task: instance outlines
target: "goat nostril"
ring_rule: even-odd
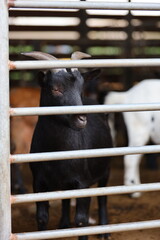
[[[85,122],[86,122],[87,119],[85,115],[79,115],[78,118],[80,121]]]
[[[87,123],[87,119],[86,115],[76,115],[74,116],[75,122],[75,126],[80,129],[86,128],[85,127]]]
[[[71,125],[76,128],[76,130],[80,129],[78,130],[85,128],[87,123],[87,119],[86,115],[80,114],[82,115],[77,114],[73,115],[72,114],[71,121]]]

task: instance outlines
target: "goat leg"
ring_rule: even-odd
[[[106,225],[108,224],[108,220],[107,205],[107,196],[98,196],[98,206],[99,220],[99,224],[102,225]],[[104,178],[100,180],[98,184],[98,187],[105,187],[107,182],[107,178]],[[109,239],[110,234],[106,233],[98,235],[99,238],[104,239]]]
[[[18,164],[14,164],[12,165],[11,166],[11,192],[14,193],[22,194],[26,193],[26,190],[24,186],[23,179],[20,167]]]
[[[37,216],[36,214],[38,229],[40,231],[42,231],[47,229],[47,226],[49,217],[49,213],[48,208],[49,210],[49,205],[48,201],[44,201],[46,202],[38,202],[36,203],[37,207]]]
[[[67,228],[71,227],[70,226],[70,199],[63,199],[62,202],[62,212],[60,221],[59,226],[60,229]]]
[[[90,202],[90,198],[78,198],[77,201],[76,205],[76,209],[75,222],[77,227],[83,227],[88,226],[89,212]],[[88,240],[88,236],[79,236],[78,240]]]

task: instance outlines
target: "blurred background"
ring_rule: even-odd
[[[72,52],[77,50],[89,53],[95,58],[111,58],[115,59],[126,58],[149,58],[153,57],[158,58],[160,55],[160,45],[159,47],[160,33],[159,31],[160,27],[160,11],[153,11],[101,10],[54,10],[46,11],[42,9],[37,11],[31,10],[30,9],[21,11],[17,10],[10,10],[9,26],[10,50],[10,60],[19,60],[24,59],[20,54],[21,52],[32,51],[42,51],[50,53],[59,58],[69,58]],[[133,68],[109,68],[103,69],[102,79],[107,82],[117,84],[116,89],[127,89],[131,87],[135,81],[140,81],[145,78],[156,77],[160,75],[160,70],[155,67],[148,67],[144,68],[137,67]],[[16,71],[11,73],[11,86],[34,86],[38,83],[35,82],[34,75],[29,71]],[[128,0],[118,1],[120,0],[115,0],[111,2],[127,2]],[[141,0],[140,2],[152,2],[149,0]],[[139,2],[138,0],[133,0],[129,2]],[[155,0],[154,2],[160,2],[159,0]]]

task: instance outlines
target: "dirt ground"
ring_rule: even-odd
[[[111,224],[115,224],[128,222],[141,221],[160,219],[160,196],[159,192],[149,192],[147,193],[143,193],[141,197],[137,199],[132,199],[127,195],[121,195],[109,196],[108,200],[109,222]],[[25,204],[21,205],[16,205],[12,207],[12,232],[16,233],[21,232],[27,232],[36,231],[35,210],[35,204]],[[111,237],[112,240],[160,240],[160,229],[151,229],[149,230],[129,231],[127,232],[113,233]],[[123,172],[122,159],[119,157],[113,161],[109,184],[110,186],[119,185],[123,185]],[[151,170],[147,169],[145,164],[145,160],[143,160],[141,166],[141,179],[143,183],[156,182],[160,182],[160,170]],[[50,217],[48,229],[56,229],[60,215],[60,208],[61,204],[60,201],[55,201],[50,203]],[[27,192],[32,192],[31,185],[32,178],[29,169],[27,165],[23,165],[24,179]],[[93,198],[91,203],[90,216],[97,220],[98,211],[96,198]],[[73,223],[74,211],[74,207],[72,207],[72,221]],[[98,239],[94,236],[90,236],[89,239],[90,240]],[[64,238],[67,239],[71,239],[75,240],[77,238]]]

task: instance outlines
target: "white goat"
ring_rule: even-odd
[[[128,134],[128,146],[142,146],[146,144],[150,139],[156,144],[160,144],[160,111],[142,111],[140,112],[123,112],[123,115],[127,130]],[[105,97],[104,104],[115,104],[150,103],[156,103],[160,102],[160,80],[156,79],[147,79],[149,80],[144,80],[137,84],[127,91],[123,92],[116,92],[112,91]],[[140,182],[139,166],[142,154],[137,154],[135,155],[126,155],[124,158],[124,185],[130,185],[139,184]],[[133,193],[131,197],[139,197],[141,193]]]

